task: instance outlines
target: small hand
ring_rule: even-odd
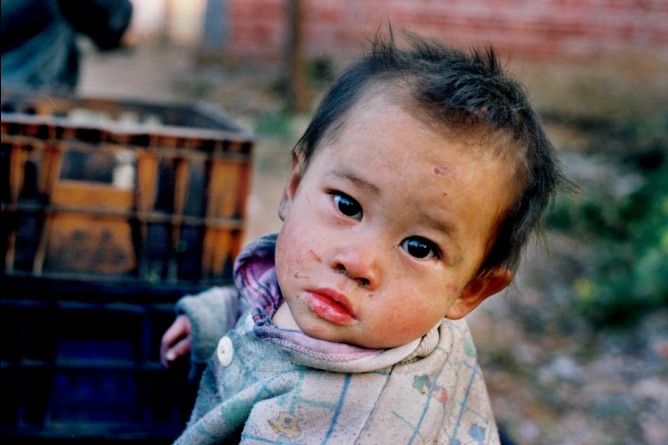
[[[191,324],[187,315],[182,314],[176,317],[173,323],[165,332],[161,340],[160,351],[160,361],[163,367],[168,368],[176,360],[190,352],[192,339],[191,332]]]

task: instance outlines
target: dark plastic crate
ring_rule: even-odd
[[[200,105],[166,104],[47,95],[30,95],[2,91],[0,169],[0,212],[1,294],[0,327],[2,331],[0,381],[2,443],[170,443],[184,427],[194,402],[195,382],[188,380],[188,366],[169,371],[160,367],[158,354],[160,338],[174,318],[173,304],[180,296],[230,282],[232,263],[241,246],[251,167],[253,137],[221,112]]]

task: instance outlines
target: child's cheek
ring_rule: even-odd
[[[453,300],[457,297],[459,292],[457,287],[456,285],[452,283],[448,283],[446,286],[446,294],[449,300]]]
[[[304,267],[308,258],[306,257],[308,250],[303,248],[303,246],[294,238],[286,238],[276,253],[277,257],[276,261],[279,268],[287,275],[285,278],[301,278],[304,274]]]

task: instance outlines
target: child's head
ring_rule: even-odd
[[[503,74],[493,54],[466,54],[412,37],[412,49],[402,50],[390,43],[376,42],[370,55],[348,69],[329,91],[295,149],[291,174],[278,211],[285,223],[279,236],[276,258],[279,284],[297,325],[308,334],[318,338],[380,348],[402,345],[425,334],[441,317],[460,318],[509,283],[520,259],[521,251],[561,178],[551,147],[520,86]]]

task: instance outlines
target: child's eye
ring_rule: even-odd
[[[439,256],[439,252],[437,246],[429,240],[419,237],[412,237],[404,240],[401,245],[406,252],[415,258],[422,259],[430,258]]]
[[[345,215],[352,218],[356,219],[361,220],[362,216],[362,209],[358,202],[352,198],[342,193],[332,193],[335,205],[340,212]]]

